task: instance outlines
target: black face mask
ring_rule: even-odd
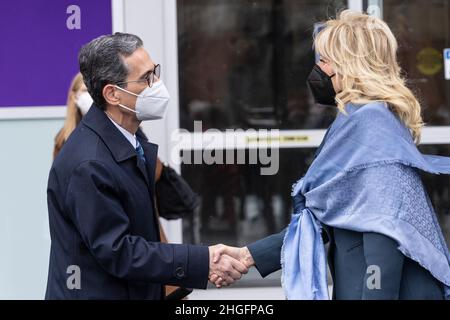
[[[335,99],[336,95],[331,79],[336,75],[329,76],[316,64],[313,68],[307,80],[310,89],[315,99],[318,104],[327,105],[336,105]]]

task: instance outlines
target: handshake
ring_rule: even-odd
[[[209,247],[210,262],[209,273],[209,281],[215,285],[218,288],[232,284],[241,278],[243,274],[247,273],[250,267],[254,266],[254,261],[250,252],[247,247],[240,248],[227,246],[221,244]]]

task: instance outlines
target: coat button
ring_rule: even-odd
[[[184,278],[185,276],[185,272],[183,268],[182,267],[178,267],[176,270],[176,274],[175,272],[177,278],[180,279]]]

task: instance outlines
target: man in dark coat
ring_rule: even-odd
[[[82,48],[79,55],[80,70],[94,103],[90,110],[70,137],[55,160],[50,172],[47,191],[51,241],[51,249],[46,299],[164,299],[164,285],[173,285],[191,288],[206,288],[209,276],[214,273],[231,283],[247,272],[247,268],[240,262],[228,256],[216,263],[209,258],[220,246],[204,246],[161,243],[154,201],[154,181],[157,152],[157,146],[148,142],[136,133],[141,121],[162,118],[168,105],[168,94],[159,77],[160,66],[154,64],[138,37],[130,34],[117,33],[95,39]]]

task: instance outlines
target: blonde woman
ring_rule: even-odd
[[[397,41],[386,23],[374,17],[344,10],[337,19],[328,21],[313,43],[321,61],[313,69],[308,81],[316,101],[321,104],[336,104],[339,114],[328,131],[313,163],[306,174],[293,188],[294,209],[291,222],[286,230],[243,248],[224,247],[221,252],[237,257],[248,266],[255,266],[263,277],[282,268],[282,284],[288,299],[328,299],[327,262],[323,240],[330,242],[328,262],[333,279],[333,298],[338,299],[441,299],[449,297],[450,276],[449,253],[430,201],[419,176],[419,170],[437,174],[450,174],[450,158],[422,155],[417,148],[423,126],[421,107],[415,96],[405,85],[397,59]],[[219,277],[212,276],[217,285],[224,285]]]
[[[82,116],[86,114],[93,102],[93,101],[88,92],[86,87],[83,82],[83,79],[81,73],[77,73],[77,75],[73,79],[70,86],[68,94],[67,103],[67,113],[63,128],[60,130],[55,138],[55,144],[53,154],[53,158],[55,158],[70,135],[76,127],[81,120]]]

